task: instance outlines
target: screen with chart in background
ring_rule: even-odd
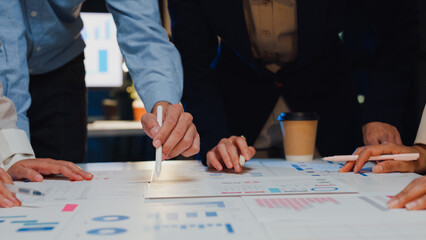
[[[122,56],[120,52],[116,37],[116,29],[111,13],[81,13],[81,17],[83,21],[84,25],[81,33],[86,45],[84,52],[85,56],[84,62],[86,70],[86,78],[85,78],[87,87],[121,87],[123,83]]]

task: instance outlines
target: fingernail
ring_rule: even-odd
[[[156,135],[158,133],[159,129],[159,127],[153,127],[153,129],[152,127],[150,131],[151,135]]]
[[[231,162],[227,162],[227,164],[226,164],[228,169],[231,169],[232,167],[232,163]]]
[[[169,158],[168,157],[167,155],[163,153],[162,155],[162,159],[163,161]]]
[[[159,140],[155,140],[153,144],[155,148],[157,148],[161,146],[161,141]]]
[[[398,200],[394,198],[395,199],[393,199],[388,202],[388,206],[389,208],[393,208],[397,206],[395,205],[398,205],[399,201]]]
[[[414,209],[417,205],[416,201],[412,201],[414,202],[407,203],[405,206],[405,208],[411,210],[409,209]]]
[[[34,181],[41,182],[43,179],[44,178],[40,175],[36,175],[34,179],[36,180]]]
[[[378,165],[374,167],[373,168],[373,172],[382,172],[383,170],[383,166],[379,165]]]

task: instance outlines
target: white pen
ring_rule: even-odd
[[[160,176],[162,168],[162,146],[161,146],[156,149],[155,167],[155,170],[158,178]],[[162,123],[163,113],[163,109],[161,105],[157,107],[157,121],[161,129]]]
[[[240,166],[243,167],[246,161],[246,160],[241,153],[239,157]],[[242,134],[241,137],[245,139],[245,138]]]
[[[16,186],[16,185],[9,184],[5,184],[9,191],[14,192],[12,193],[17,193],[30,195],[37,196],[43,196],[46,195],[41,192],[40,191],[29,188]]]
[[[418,160],[419,157],[419,153],[408,153],[404,154],[392,154],[376,156],[373,156],[368,159],[368,161],[392,160],[399,161],[413,161]],[[322,158],[326,161],[355,161],[358,159],[358,155],[338,155],[336,156],[326,157]]]

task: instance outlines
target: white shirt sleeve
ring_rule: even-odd
[[[424,109],[422,119],[418,130],[417,135],[415,142],[415,144],[425,144],[426,146],[426,104]]]
[[[3,89],[0,81],[0,166],[4,168],[6,171],[15,163],[23,159],[36,158],[32,148],[27,135],[24,131],[16,128],[17,115],[16,110],[12,101],[4,96],[3,95]]]

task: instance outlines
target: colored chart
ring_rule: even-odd
[[[322,204],[328,202],[335,204],[339,204],[339,203],[335,198],[329,197],[306,197],[304,198],[273,198],[255,199],[255,200],[259,207],[270,208],[268,209],[283,208],[290,208],[296,211],[300,211],[307,208],[314,207],[315,205]]]
[[[145,197],[148,198],[170,198],[187,197],[228,196],[272,195],[312,194],[331,193],[354,193],[355,191],[341,182],[329,177],[314,177],[306,176],[303,177],[262,178],[258,180],[254,178],[237,180],[226,179],[220,180],[181,182],[155,182],[151,183]]]
[[[258,197],[243,197],[243,199],[255,216],[261,221],[282,220],[313,218],[336,217],[346,218],[356,216],[388,212],[387,203],[390,199],[388,196],[374,195],[327,195],[325,196],[296,196]]]
[[[81,34],[86,44],[85,52],[86,82],[87,87],[121,87],[123,79],[122,63],[123,65],[122,57],[116,38],[116,28],[110,13],[82,13],[81,15],[84,25]]]

